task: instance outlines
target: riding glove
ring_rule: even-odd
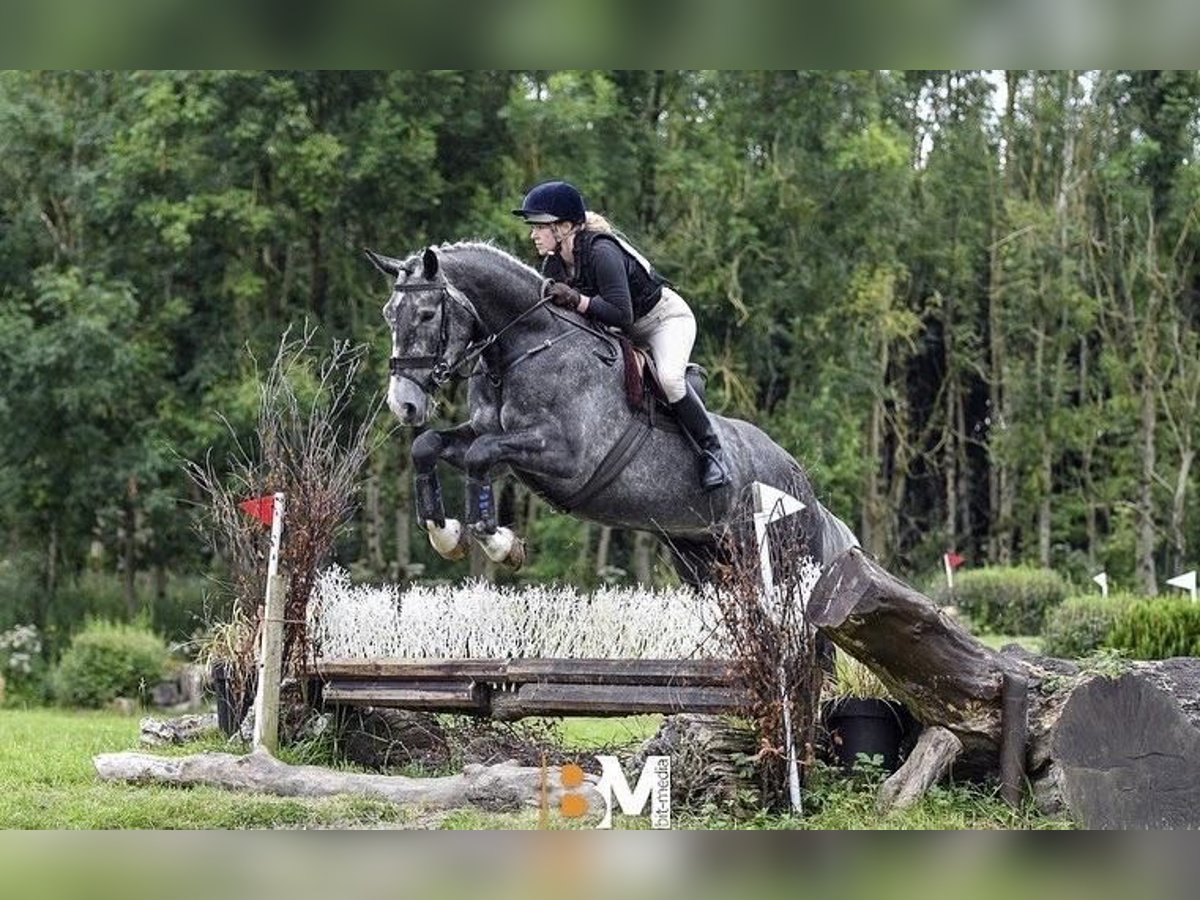
[[[581,295],[579,291],[562,282],[553,281],[546,287],[546,296],[553,304],[566,309],[577,310],[581,302]]]

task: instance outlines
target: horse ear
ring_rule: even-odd
[[[423,267],[423,278],[427,281],[432,281],[438,272],[439,262],[437,255],[432,247],[427,247],[424,252],[422,257]]]
[[[397,277],[401,269],[401,263],[399,260],[379,254],[368,248],[364,248],[364,254],[367,258],[380,272],[393,278]]]

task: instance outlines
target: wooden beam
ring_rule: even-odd
[[[742,692],[726,687],[643,685],[590,685],[547,683],[524,684],[515,692],[495,693],[491,701],[492,715],[498,719],[517,719],[527,716],[587,715],[598,716],[652,713],[734,713],[746,704]]]
[[[513,683],[550,682],[562,684],[705,686],[728,686],[734,681],[733,662],[726,660],[616,659],[563,659],[531,658],[509,660],[507,672],[508,680]]]
[[[331,704],[411,709],[488,712],[487,690],[483,685],[469,681],[445,682],[413,681],[337,681],[327,682],[323,690],[324,703]]]
[[[316,674],[326,679],[347,680],[361,679],[442,680],[472,680],[486,682],[506,682],[509,661],[504,659],[416,659],[388,658],[371,660],[334,658],[317,660],[314,667]]]

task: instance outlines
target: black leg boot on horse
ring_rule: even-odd
[[[469,534],[460,521],[446,518],[440,482],[435,468],[444,443],[438,432],[428,431],[414,439],[412,454],[414,465],[414,495],[418,523],[425,528],[431,545],[444,559],[457,560],[464,558],[470,550]]]
[[[685,431],[698,455],[701,467],[701,483],[705,491],[713,491],[730,483],[731,479],[722,448],[708,413],[692,387],[688,385],[686,395],[680,400],[670,405],[680,424]]]

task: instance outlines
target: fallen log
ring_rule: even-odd
[[[1200,704],[1200,658],[1125,664],[1122,670],[1088,671],[1077,663],[1034,654],[1012,645],[996,652],[983,645],[928,598],[886,571],[859,548],[848,549],[827,567],[813,589],[807,617],[836,644],[872,670],[927,729],[941,726],[961,741],[963,750],[953,766],[954,775],[999,777],[1002,736],[1004,680],[1027,683],[1027,730],[1024,742],[1024,766],[1040,808],[1047,812],[1064,811],[1087,827],[1200,827]],[[1020,723],[1013,722],[1011,733],[1020,734]],[[1011,759],[1010,770],[1020,770]]]
[[[960,739],[947,729],[939,726],[932,726],[921,733],[914,748],[902,766],[884,781],[878,794],[876,808],[881,815],[894,810],[903,810],[918,802],[925,792],[944,777],[963,749]]]
[[[100,754],[92,759],[100,779],[138,784],[160,784],[180,786],[208,785],[231,791],[261,793],[290,797],[317,798],[347,795],[374,798],[402,805],[433,809],[476,807],[493,811],[513,811],[525,808],[538,808],[544,801],[550,810],[558,809],[564,792],[559,767],[523,767],[510,762],[490,766],[468,765],[460,775],[420,778],[339,772],[314,766],[295,766],[283,763],[261,749],[244,756],[222,753],[206,753],[180,757],[168,757],[132,752]],[[605,804],[595,788],[596,776],[589,776],[573,792],[586,794],[590,809],[603,809]]]

